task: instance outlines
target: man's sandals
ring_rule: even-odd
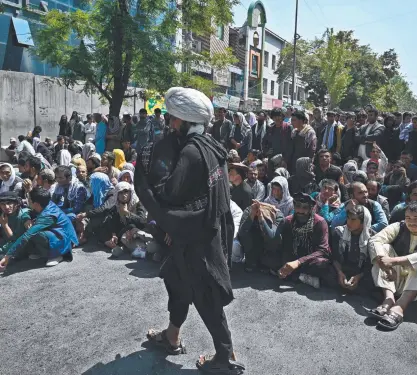
[[[369,316],[379,320],[380,319],[384,317],[388,312],[390,308],[390,306],[386,304],[382,305],[381,305],[373,309],[366,309],[368,313]]]
[[[164,348],[168,354],[173,355],[186,354],[186,348],[184,344],[181,339],[179,345],[177,346],[172,345],[168,339],[166,334],[166,330],[161,331],[152,329],[148,331],[147,335],[148,341]]]
[[[390,311],[382,317],[377,323],[378,327],[382,328],[386,330],[390,330],[391,331],[396,330],[403,321],[403,316],[393,311]]]
[[[381,305],[374,309],[367,310],[369,315],[374,318],[378,320],[378,327],[388,330],[396,330],[403,321],[403,316],[393,311],[390,311],[388,305]]]
[[[201,371],[206,374],[231,375],[239,375],[243,374],[245,370],[245,366],[242,364],[232,360],[230,360],[226,363],[217,361],[215,355],[208,355],[204,356],[200,356],[200,359],[196,363],[197,368]]]

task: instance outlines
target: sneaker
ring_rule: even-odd
[[[117,258],[121,256],[122,255],[124,251],[122,247],[120,246],[115,246],[117,247],[113,248],[111,252],[113,257]]]
[[[63,261],[63,257],[61,256],[57,256],[59,257],[48,259],[48,260],[46,264],[47,267],[52,267],[58,265],[59,263]]]
[[[137,247],[132,253],[132,257],[135,258],[144,259],[146,256],[146,251],[145,249],[141,247]]]
[[[320,281],[318,277],[315,277],[307,274],[301,273],[299,276],[299,280],[303,283],[307,285],[309,285],[317,289],[321,288],[320,287]]]
[[[37,254],[30,254],[29,257],[30,260],[37,260],[41,258],[41,256]]]

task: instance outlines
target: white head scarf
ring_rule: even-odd
[[[131,198],[129,203],[128,204],[128,210],[134,213],[136,212],[136,206],[139,202],[139,199],[136,194],[132,184],[130,184],[126,182],[120,182],[115,186],[115,190],[114,193],[110,199],[109,198],[109,203],[111,207],[114,206],[119,206],[118,199],[118,193],[124,190],[129,190],[131,193]]]
[[[248,112],[250,113],[247,113],[245,117],[247,121],[251,127],[255,125],[257,123],[257,119],[255,114],[252,112]]]
[[[236,114],[235,114],[239,119],[241,129],[241,133],[243,137],[247,137],[246,136],[251,130],[252,132],[251,127],[246,120],[242,112],[236,112]],[[237,124],[234,124],[231,131],[230,135],[231,139],[234,135]]]
[[[370,230],[372,223],[372,217],[369,211],[366,207],[363,207],[364,211],[364,216],[363,229],[359,239],[359,246],[361,254],[367,256],[368,252],[368,242],[371,236]],[[335,229],[336,230],[343,234],[339,243],[339,249],[342,244],[343,247],[347,246],[350,247],[351,241],[351,233],[347,227],[347,225],[344,226],[340,226]]]
[[[0,188],[0,192],[2,192],[9,191],[14,182],[16,177],[16,173],[12,165],[8,163],[1,163],[0,166],[0,168],[4,166],[8,166],[10,169],[11,173],[10,178],[6,181],[2,181]],[[19,183],[20,185],[22,184],[20,183]]]
[[[206,95],[195,89],[179,87],[170,88],[165,95],[165,103],[168,113],[173,116],[186,121],[207,126],[210,122],[214,115],[214,111],[212,103]]]
[[[71,162],[72,158],[70,153],[68,150],[64,149],[59,152],[59,165],[62,166],[69,166]]]
[[[293,199],[289,193],[289,189],[287,179],[281,176],[276,176],[268,185],[269,196],[263,202],[273,205],[281,211],[285,217],[291,214],[293,208]],[[282,189],[283,195],[282,199],[279,201],[273,197],[272,192],[272,184],[277,183]]]

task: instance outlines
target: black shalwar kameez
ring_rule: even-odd
[[[218,142],[206,135],[192,134],[186,137],[172,173],[160,183],[156,190],[148,182],[148,178],[153,172],[143,167],[142,163],[136,164],[135,183],[136,190],[145,207],[158,224],[172,239],[170,255],[162,265],[160,275],[164,280],[169,297],[168,307],[171,323],[179,329],[187,317],[189,305],[193,303],[211,334],[216,351],[216,358],[223,362],[229,361],[233,352],[231,336],[223,308],[233,300],[233,294],[227,262],[227,257],[230,253],[233,239],[230,235],[230,223],[232,219],[230,211],[230,201],[226,162],[227,153]],[[148,168],[159,164],[153,160],[152,150],[147,150]]]

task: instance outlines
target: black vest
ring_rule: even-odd
[[[411,234],[404,221],[403,220],[400,224],[400,230],[398,235],[392,244],[393,247],[395,251],[398,256],[402,256],[409,255],[410,244],[411,238]],[[413,251],[413,253],[417,251],[417,246]]]

